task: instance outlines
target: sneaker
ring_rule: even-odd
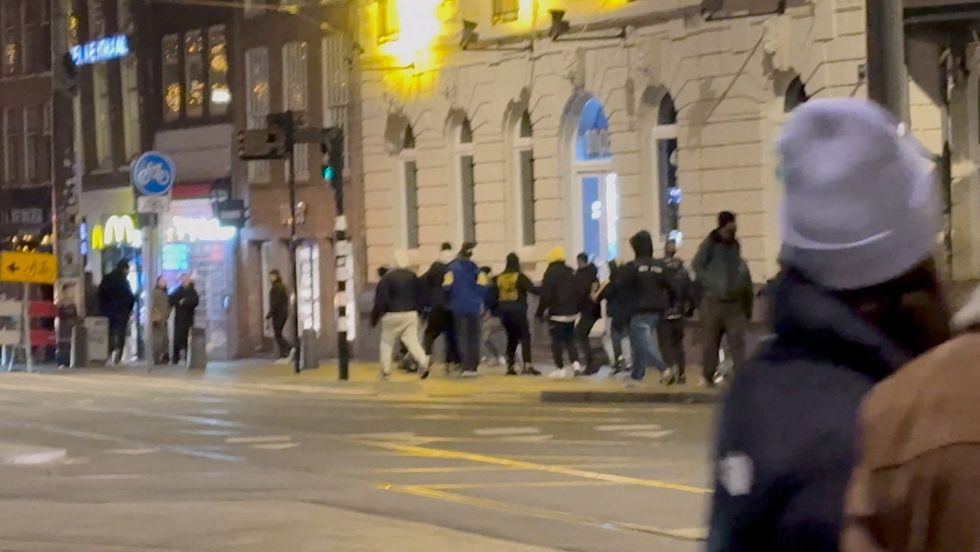
[[[674,372],[672,368],[666,368],[661,375],[660,382],[665,385],[669,386],[674,384],[675,380],[675,376]]]
[[[572,377],[577,376],[583,373],[583,369],[580,363],[581,362],[576,361],[572,363],[572,370],[573,374]]]
[[[513,365],[509,365],[507,368],[506,375],[510,376],[514,376],[518,375],[518,374]]]
[[[709,381],[707,380],[703,377],[701,377],[697,385],[699,387],[709,388],[713,388],[717,386],[716,385],[713,381]]]
[[[478,377],[478,372],[475,370],[463,370],[460,374],[461,379],[462,378],[473,378]]]
[[[389,372],[381,371],[379,377],[380,381],[387,381],[391,376],[391,372]]]
[[[538,376],[542,376],[541,372],[537,370],[534,366],[530,364],[526,364],[523,369],[522,373],[527,375]]]
[[[424,364],[420,365],[419,370],[419,375],[421,380],[424,380],[428,378],[430,374],[431,363],[431,359],[425,362]]]
[[[557,379],[564,379],[569,377],[570,371],[563,368],[559,368],[548,374],[548,378]]]
[[[275,361],[276,366],[277,365],[288,365],[292,363],[292,361],[291,357],[282,357]]]

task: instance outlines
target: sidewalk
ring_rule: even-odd
[[[656,373],[651,373],[646,381],[634,387],[627,387],[626,381],[610,378],[606,369],[594,376],[582,376],[571,379],[553,379],[543,376],[505,376],[503,368],[481,368],[478,377],[468,378],[445,374],[442,366],[435,366],[429,378],[423,381],[415,374],[396,372],[386,381],[378,381],[379,365],[375,363],[351,362],[350,379],[345,382],[339,380],[336,362],[326,362],[318,369],[295,374],[291,365],[275,364],[271,361],[255,359],[226,362],[211,362],[205,372],[192,372],[176,367],[158,367],[151,369],[142,365],[71,370],[76,373],[86,372],[137,375],[160,378],[185,378],[189,376],[203,381],[222,382],[244,387],[303,393],[324,393],[336,396],[365,397],[370,396],[392,400],[462,399],[480,402],[544,402],[633,403],[640,402],[701,404],[717,402],[719,395],[717,391],[690,385],[665,386],[658,383]],[[541,370],[546,374],[554,368],[542,366]],[[694,367],[689,373],[698,373]]]

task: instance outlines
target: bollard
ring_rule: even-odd
[[[300,350],[301,358],[301,370],[309,370],[319,368],[319,360],[317,352],[317,336],[315,330],[303,330]]]
[[[189,370],[205,370],[207,366],[207,346],[206,333],[204,328],[191,328],[188,351],[187,366]]]
[[[87,366],[88,362],[88,336],[87,327],[80,323],[72,327],[70,350],[70,361],[69,366],[72,368],[83,368]]]

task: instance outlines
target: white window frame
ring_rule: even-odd
[[[661,197],[661,184],[660,180],[663,168],[660,161],[660,141],[677,140],[679,136],[679,128],[677,124],[660,124],[654,115],[648,131],[649,143],[648,141],[649,168],[651,175],[649,181],[655,183],[651,213],[653,217],[650,227],[655,229],[657,240],[662,241],[667,240],[666,236],[661,235],[661,231],[665,214],[662,210]]]
[[[522,122],[525,113],[523,110],[515,119],[511,129],[513,143],[512,148],[513,161],[514,196],[517,200],[515,204],[515,214],[517,222],[517,235],[515,236],[516,246],[520,248],[533,246],[537,241],[536,228],[531,228],[533,239],[530,243],[526,243],[525,239],[528,229],[525,224],[525,197],[523,184],[524,179],[522,158],[524,154],[530,152],[533,164],[534,149],[533,128],[531,136],[521,136]],[[533,211],[535,204],[535,198],[531,197],[531,207]],[[532,226],[536,225],[536,216],[532,215]]]
[[[403,148],[398,157],[399,194],[399,203],[402,207],[401,212],[402,246],[407,249],[418,249],[420,245],[421,226],[419,213],[420,207],[418,200],[419,196],[418,165],[416,149]],[[409,211],[408,198],[408,163],[415,163],[415,193],[416,197],[415,206],[416,211],[415,216],[416,229],[415,244],[411,244],[410,227],[409,223],[411,218]]]
[[[476,182],[475,132],[470,143],[462,142],[462,135],[464,124],[468,121],[472,132],[472,121],[463,116],[452,128],[453,150],[453,171],[456,193],[455,209],[457,223],[456,235],[458,244],[468,240],[466,233],[465,207],[463,203],[464,197],[462,166],[463,158],[470,157],[474,167],[472,184],[473,188],[473,234],[472,238],[475,242],[477,236],[476,203]]]

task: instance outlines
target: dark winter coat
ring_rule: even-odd
[[[486,297],[488,278],[472,260],[462,257],[457,257],[449,266],[444,278],[443,287],[447,293],[448,307],[454,314],[465,315],[478,315],[482,313]]]
[[[493,311],[526,312],[527,308],[527,295],[536,291],[532,282],[520,269],[519,261],[516,255],[508,255],[506,269],[492,279],[488,295],[488,305]]]
[[[187,286],[180,286],[170,295],[171,303],[174,309],[174,324],[175,328],[188,328],[193,327],[195,311],[199,304],[199,297],[193,284]]]
[[[445,276],[448,270],[448,265],[440,261],[434,261],[427,272],[420,277],[423,294],[423,308],[428,309],[446,309],[448,304],[446,291],[443,287]]]
[[[602,287],[598,295],[598,301],[606,301],[606,312],[613,326],[617,328],[622,328],[628,325],[632,310],[631,305],[631,301],[628,290],[624,289],[622,278],[622,267],[618,267],[611,271],[608,282]]]
[[[289,318],[289,296],[288,291],[282,281],[278,280],[271,285],[269,293],[269,299],[270,309],[267,317],[275,324],[283,324]]]
[[[98,291],[99,306],[101,314],[108,318],[111,326],[125,326],[128,322],[135,303],[135,298],[125,272],[117,269],[105,276],[100,284]]]
[[[751,319],[754,296],[750,271],[748,266],[741,255],[740,243],[736,240],[726,241],[721,237],[718,230],[713,230],[702,243],[692,262],[699,298],[727,302],[739,302],[746,314]]]
[[[419,310],[422,296],[422,292],[418,277],[410,270],[406,268],[396,268],[387,272],[376,287],[375,302],[371,318],[372,325],[376,325],[386,313],[414,312]]]
[[[598,284],[598,269],[594,264],[590,263],[575,272],[576,288],[579,298],[579,313],[584,317],[593,319],[597,319],[601,317],[601,310],[599,304],[593,300],[592,295]]]
[[[636,258],[625,265],[622,270],[622,285],[631,299],[632,310],[633,314],[663,314],[673,300],[674,294],[665,266],[661,261],[653,258],[653,247],[652,238],[648,232],[642,231],[630,238],[630,244],[634,250]]]
[[[807,282],[794,271],[787,271],[773,286],[773,318],[775,338],[737,374],[720,411],[715,452],[717,478],[711,513],[708,552],[733,552],[838,551],[845,491],[856,460],[856,431],[859,406],[867,391],[902,365],[907,355],[893,342],[837,298]]]
[[[683,262],[676,258],[662,260],[666,269],[667,278],[674,292],[665,314],[666,319],[678,319],[691,316],[692,312],[696,306],[693,295],[693,284]]]
[[[574,271],[562,261],[551,262],[545,272],[541,287],[541,296],[536,314],[541,319],[547,312],[550,317],[573,317],[578,314],[581,302]]]

